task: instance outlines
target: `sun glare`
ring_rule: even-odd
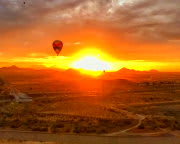
[[[87,74],[94,75],[94,76],[99,75],[105,70],[107,71],[111,69],[109,63],[103,60],[102,61],[103,54],[98,50],[91,49],[93,50],[91,50],[90,49],[82,51],[78,54],[77,54],[80,58],[73,63],[73,68],[78,69],[82,72]]]
[[[109,70],[109,65],[107,63],[100,60],[94,57],[88,56],[86,57],[85,57],[80,60],[75,62],[73,66],[74,68],[79,69],[90,70],[94,71],[98,71]]]

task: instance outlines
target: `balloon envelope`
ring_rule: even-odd
[[[63,45],[62,41],[58,40],[55,40],[53,43],[53,48],[57,55],[59,55],[60,51],[61,52]]]

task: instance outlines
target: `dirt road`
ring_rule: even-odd
[[[134,112],[130,112],[126,110],[119,109],[120,112],[126,114],[127,116],[138,120],[138,123],[133,126],[132,126],[129,128],[115,132],[111,133],[105,134],[105,136],[120,136],[125,133],[127,134],[129,134],[125,132],[127,132],[134,129],[139,127],[144,119],[148,116],[147,115],[137,114],[132,113]],[[166,105],[175,104],[180,104],[180,101],[167,101],[165,102],[157,102],[153,103],[141,104],[135,104],[131,106],[137,107],[152,106]],[[160,131],[162,132],[147,133],[145,134],[141,133],[137,134],[129,133],[131,135],[147,136],[153,136],[160,135],[168,133],[172,133],[173,135],[177,135],[175,134],[171,131],[165,130]],[[114,112],[116,110],[115,108]]]
[[[180,138],[176,137],[169,136],[153,137],[120,137],[102,136],[95,136],[79,135],[75,135],[57,134],[41,133],[37,132],[33,132],[17,131],[0,131],[0,139],[8,139],[34,141],[40,141],[53,142],[57,142],[61,144],[136,144],[161,144],[179,144],[180,142]]]

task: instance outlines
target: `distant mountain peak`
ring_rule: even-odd
[[[135,72],[135,70],[133,69],[129,69],[125,67],[121,68],[118,72]]]
[[[2,69],[21,69],[15,65],[11,65],[13,66],[6,67],[2,67]]]
[[[13,65],[8,68],[19,69],[16,65],[15,65]]]
[[[148,71],[150,72],[154,72],[152,73],[156,72],[160,72],[158,70],[152,69],[150,70]]]
[[[118,72],[122,72],[126,73],[131,72],[153,72],[151,73],[160,72],[158,70],[152,69],[148,71],[142,71],[131,69],[125,68],[127,67],[125,67],[121,68]]]

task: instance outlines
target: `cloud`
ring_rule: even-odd
[[[179,39],[180,37],[180,32],[178,31],[177,31],[179,26],[180,26],[179,20],[180,16],[180,1],[176,0],[172,1],[166,0],[158,0],[154,1],[148,0],[139,0],[134,3],[134,4],[126,6],[121,9],[116,10],[115,14],[116,19],[118,16],[118,19],[114,22],[121,23],[119,26],[125,28],[129,33],[129,35],[133,35],[142,39],[147,38],[145,39],[152,40],[162,40],[175,39]]]
[[[82,25],[96,26],[102,27],[106,29],[111,29],[117,32],[122,35],[122,32],[126,32],[125,35],[131,37],[144,40],[172,40],[179,39],[180,35],[180,31],[178,29],[180,26],[180,0],[174,0],[173,1],[167,0],[158,0],[154,1],[150,0],[126,0],[128,1],[120,0],[73,0],[69,1],[63,0],[27,0],[25,5],[22,0],[0,0],[0,31],[7,31],[12,29],[32,27],[41,24],[47,24],[47,22],[51,24],[57,23],[63,25],[69,23],[75,23],[77,26]]]
[[[48,55],[44,53],[32,53],[28,54],[29,57],[33,57],[37,58],[40,57],[38,58],[43,57],[47,57]]]
[[[64,0],[27,0],[25,4],[24,5],[24,1],[20,0],[1,0],[0,3],[0,23],[1,27],[0,30],[2,31],[6,30],[11,30],[14,28],[22,28],[32,26],[43,23],[46,17],[48,17],[49,14],[54,13],[58,11],[61,11],[74,8],[75,7],[83,1],[77,0],[68,1],[68,2]]]
[[[71,43],[80,41],[81,43],[86,44],[103,43],[105,45],[109,44],[111,47],[111,51],[119,54],[119,51],[124,52],[129,52],[130,57],[133,57],[134,52],[138,53],[140,52],[147,56],[150,52],[154,52],[158,57],[155,50],[151,50],[148,54],[144,47],[142,48],[123,48],[123,41],[127,42],[128,47],[131,41],[142,44],[157,44],[164,43],[169,45],[173,42],[173,46],[178,47],[173,41],[176,41],[180,40],[180,33],[179,29],[180,25],[180,0],[103,0],[30,0],[25,0],[26,4],[24,5],[22,0],[0,0],[0,25],[1,47],[8,48],[6,41],[9,40],[11,45],[9,49],[13,49],[15,47],[22,50],[22,53],[31,53],[36,50],[37,53],[46,53],[50,46],[51,41],[58,37],[62,38]],[[177,55],[180,51],[172,49],[171,54]],[[11,33],[11,39],[9,35],[5,39],[4,34],[9,32]],[[28,41],[28,45],[22,46],[22,41]],[[75,49],[69,47],[69,51],[75,51]],[[159,51],[166,49],[161,47]],[[76,51],[80,47],[78,44]],[[66,53],[66,50],[62,51]],[[165,51],[168,52],[167,48]]]

